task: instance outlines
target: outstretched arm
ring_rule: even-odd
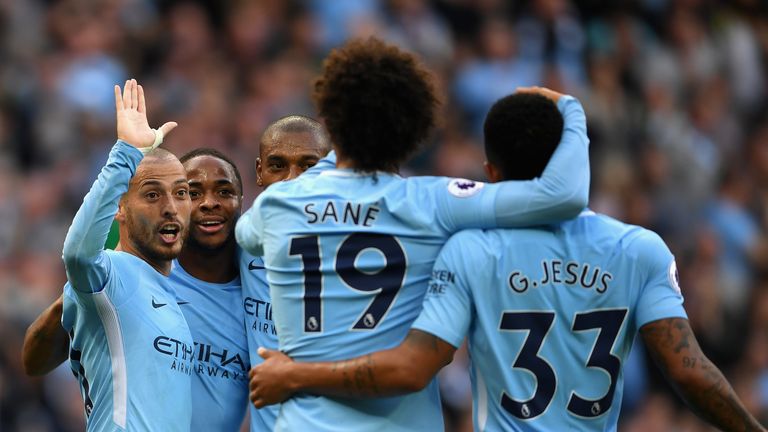
[[[283,353],[260,348],[259,353],[266,361],[250,370],[250,398],[257,408],[281,402],[297,392],[307,392],[330,396],[353,397],[383,397],[403,394],[418,391],[424,388],[441,368],[451,362],[456,348],[433,335],[419,330],[411,330],[403,343],[395,348],[369,354],[345,361],[309,363],[295,362]]]
[[[162,137],[175,127],[177,123],[166,123],[157,132],[150,128],[147,121],[145,99],[142,87],[137,84],[136,80],[128,80],[121,95],[119,86],[115,86],[115,93],[117,120],[117,142],[110,153],[107,163],[100,173],[77,213],[67,234],[62,252],[68,278],[73,288],[79,291],[88,292],[99,291],[105,283],[109,265],[104,261],[102,253],[112,221],[118,209],[118,200],[127,191],[129,182],[143,156],[143,152],[154,147],[162,141]]]
[[[643,326],[640,331],[645,344],[659,368],[681,397],[697,415],[724,431],[761,431],[765,430],[745,408],[728,382],[717,367],[702,353],[687,319],[680,318],[658,319]]]
[[[36,320],[29,326],[26,332],[22,350],[22,361],[25,373],[31,376],[40,376],[48,373],[66,360],[68,348],[68,337],[61,323],[63,300],[61,295],[57,300],[38,316]]]
[[[577,216],[588,204],[590,173],[586,119],[584,111],[579,101],[571,96],[563,95],[545,88],[536,87],[520,88],[517,92],[537,94],[547,97],[555,103],[563,117],[564,124],[561,140],[540,178],[523,182],[499,182],[500,190],[496,202],[496,220],[499,226],[508,227],[560,221]]]
[[[589,155],[585,113],[579,101],[571,96],[563,95],[545,88],[533,87],[517,89],[521,93],[530,93],[542,95],[555,103],[563,118],[563,131],[558,145],[540,177],[530,180],[502,181],[491,184],[481,184],[474,182],[458,186],[462,189],[459,195],[454,193],[438,195],[443,208],[439,215],[444,215],[446,228],[452,232],[462,229],[502,227],[506,228],[537,225],[558,222],[575,217],[587,206],[590,180]]]

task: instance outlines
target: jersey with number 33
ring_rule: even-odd
[[[402,341],[420,311],[429,276],[440,248],[458,229],[529,225],[574,217],[584,204],[572,204],[586,198],[589,179],[583,109],[574,98],[564,97],[559,105],[566,121],[562,141],[541,178],[529,181],[486,184],[467,180],[436,177],[403,178],[390,173],[363,174],[350,169],[327,169],[315,175],[273,185],[258,197],[253,207],[240,218],[236,232],[239,244],[250,253],[264,256],[280,349],[297,361],[329,361],[349,358],[396,346]],[[443,430],[443,422],[437,386],[434,381],[424,390],[407,396],[361,400],[300,395],[283,403],[275,430],[350,431],[404,431]]]
[[[432,334],[458,348],[468,335],[474,403],[474,429],[480,431],[514,430],[519,431],[615,430],[621,404],[623,376],[622,364],[628,355],[638,329],[649,322],[664,318],[685,317],[674,258],[659,236],[648,230],[586,211],[576,219],[560,224],[532,229],[496,230],[467,230],[452,236],[436,261],[422,313],[412,327]]]

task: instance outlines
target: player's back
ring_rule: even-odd
[[[447,195],[450,178],[405,178],[380,172],[375,176],[358,174],[350,170],[329,170],[312,179],[301,179],[274,185],[267,192],[272,205],[264,201],[263,210],[265,263],[267,268],[280,348],[297,361],[326,361],[352,357],[395,346],[401,342],[420,310],[430,272],[437,254],[452,230],[437,216],[440,212],[436,189]],[[442,417],[436,383],[432,382],[425,390],[408,396],[362,401],[304,396],[295,397],[283,405],[278,427],[295,430],[311,427],[315,430],[442,430]],[[481,187],[470,181],[468,188]]]
[[[429,296],[440,294],[439,280],[466,285],[473,315],[468,329],[475,400],[475,426],[477,430],[615,430],[621,402],[623,374],[621,366],[628,354],[639,327],[651,321],[672,316],[685,316],[676,279],[676,269],[672,255],[659,237],[650,231],[586,211],[580,217],[561,224],[532,229],[465,231],[453,237],[443,252],[456,267],[436,270],[442,277],[433,277]]]

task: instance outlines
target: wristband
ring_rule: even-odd
[[[145,156],[147,153],[156,148],[163,142],[164,136],[162,129],[156,129],[152,129],[155,135],[155,139],[152,145],[148,147],[137,148],[142,152]]]

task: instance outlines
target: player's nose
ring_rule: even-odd
[[[304,173],[302,169],[299,165],[295,164],[291,164],[289,168],[289,172],[287,177],[283,180],[292,180],[296,178],[301,174]]]

